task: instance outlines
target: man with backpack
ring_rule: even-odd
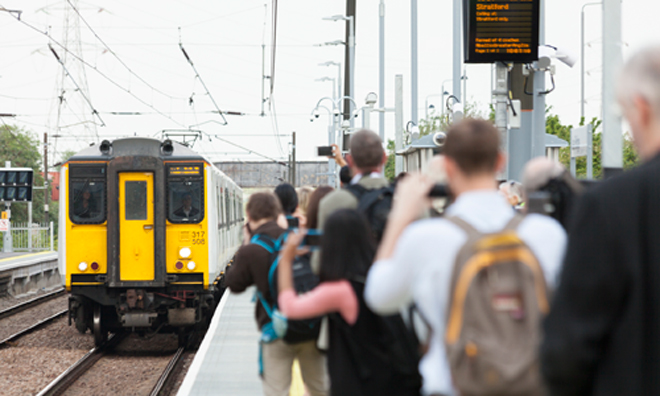
[[[306,341],[286,343],[288,334],[280,335],[275,327],[273,318],[277,318],[277,287],[272,275],[277,272],[272,270],[277,259],[280,247],[286,235],[286,230],[277,225],[277,218],[283,212],[278,199],[273,193],[262,192],[253,194],[249,199],[246,208],[247,221],[244,234],[244,244],[236,253],[233,264],[226,272],[226,285],[234,293],[244,292],[249,286],[256,285],[256,304],[255,313],[258,326],[262,333],[260,344],[261,352],[259,357],[261,374],[263,381],[264,396],[289,396],[293,361],[297,358],[299,362],[303,380],[311,396],[326,396],[329,388],[325,359],[316,347],[316,334],[312,334]]]
[[[566,236],[561,226],[551,218],[539,215],[519,216],[497,190],[496,176],[506,161],[500,150],[499,132],[487,121],[467,120],[455,125],[449,130],[444,148],[445,166],[449,188],[456,200],[447,210],[444,217],[426,220],[412,224],[430,204],[428,196],[433,184],[423,176],[411,175],[398,186],[393,206],[378,254],[367,278],[365,297],[368,304],[374,311],[383,314],[393,313],[413,302],[430,326],[432,334],[427,352],[420,363],[424,395],[452,395],[456,389],[461,395],[542,395],[537,353],[540,337],[540,321],[548,309],[548,288],[554,287],[566,244]]]
[[[390,183],[383,177],[383,167],[387,159],[380,137],[371,130],[360,130],[350,138],[350,148],[347,160],[353,172],[353,177],[350,183],[346,188],[335,191],[327,196],[320,202],[318,221],[319,230],[323,228],[326,219],[335,211],[341,209],[358,209],[359,204],[364,201],[364,197],[370,193],[377,192],[374,196],[369,198],[373,206],[378,205],[378,202],[389,195],[389,201],[381,205],[386,207],[385,219],[391,205],[392,190],[389,189]],[[371,230],[377,234],[382,233],[382,230]],[[380,190],[385,194],[379,199]],[[384,220],[381,219],[382,227],[384,227]],[[372,219],[367,218],[371,224]]]

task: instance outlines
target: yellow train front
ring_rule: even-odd
[[[96,145],[79,152],[62,165],[60,189],[59,253],[60,272],[69,294],[70,321],[81,332],[92,331],[97,346],[105,340],[109,331],[128,329],[145,333],[160,331],[178,331],[182,342],[189,330],[207,321],[222,292],[224,270],[241,242],[243,215],[242,192],[238,186],[203,157],[187,147],[177,143],[144,138],[125,138]]]

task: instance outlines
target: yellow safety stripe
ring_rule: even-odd
[[[170,282],[171,285],[200,285],[204,283],[201,281],[197,281],[195,282]]]
[[[72,282],[71,285],[74,286],[89,286],[102,285],[105,283],[101,282]]]
[[[546,315],[549,310],[549,304],[547,300],[545,282],[542,270],[538,262],[531,252],[523,248],[513,248],[515,249],[504,250],[493,252],[484,252],[476,255],[466,263],[458,279],[452,302],[450,315],[446,333],[446,343],[453,344],[458,340],[463,322],[463,312],[464,304],[468,289],[474,277],[483,269],[503,261],[520,261],[529,267],[533,272],[535,276],[535,283],[539,308]]]
[[[36,253],[22,255],[18,255],[3,259],[0,259],[0,263],[9,261],[14,260],[21,260],[26,259],[32,257],[55,253],[52,251],[48,251],[44,252]]]

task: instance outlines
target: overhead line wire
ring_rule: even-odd
[[[49,38],[52,42],[56,44],[66,52],[85,65],[95,71],[113,85],[127,93],[146,106],[152,109],[162,116],[169,119],[178,125],[185,127],[185,125],[175,120],[174,119],[137,96],[129,90],[125,88],[102,72],[95,66],[92,65],[71,51],[66,47],[47,33],[42,31],[38,28],[12,15],[16,20],[33,30]]]
[[[171,99],[178,100],[186,100],[186,98],[180,97],[175,97],[164,92],[153,86],[132,70],[108,45],[96,32],[79,11],[72,3],[71,0],[66,0],[71,7],[81,19],[87,27],[92,33],[103,45],[120,63],[123,66],[127,69],[129,73],[136,77],[139,80],[156,92]]]

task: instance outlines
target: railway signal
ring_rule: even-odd
[[[31,202],[32,198],[34,175],[34,171],[30,168],[0,168],[0,201],[9,202]]]

